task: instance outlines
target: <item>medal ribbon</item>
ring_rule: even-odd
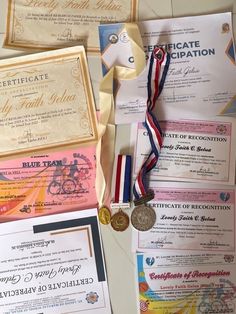
[[[149,139],[151,146],[151,151],[149,155],[142,165],[140,170],[134,183],[133,190],[135,201],[138,201],[144,199],[145,203],[145,197],[149,195],[147,188],[146,177],[147,173],[151,171],[156,165],[159,157],[162,144],[162,132],[159,124],[157,120],[152,111],[155,108],[156,102],[161,93],[163,89],[170,62],[170,56],[168,52],[165,52],[163,48],[156,47],[153,51],[150,58],[148,75],[147,90],[148,93],[147,106],[144,124],[148,132]],[[161,76],[160,83],[159,79],[161,72],[161,67],[164,62],[165,65]],[[154,80],[152,80],[152,73],[154,64],[155,66]]]
[[[119,154],[117,160],[116,177],[115,190],[114,203],[120,203],[118,204],[125,203],[129,203],[130,201],[130,197],[131,177],[131,156],[129,155],[123,155]]]

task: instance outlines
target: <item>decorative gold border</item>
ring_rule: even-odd
[[[0,69],[14,68],[18,66],[33,64],[43,63],[46,61],[58,60],[63,58],[63,60],[68,59],[75,57],[80,61],[84,89],[85,91],[88,108],[88,115],[92,130],[92,134],[90,137],[71,141],[67,141],[53,144],[48,144],[37,146],[30,148],[13,150],[1,153],[0,152],[0,157],[5,157],[18,154],[26,153],[32,153],[43,149],[62,148],[66,148],[67,146],[85,144],[93,142],[97,142],[98,138],[97,122],[92,90],[89,75],[88,69],[86,61],[85,51],[83,50],[76,52],[66,52],[61,54],[50,56],[45,57],[41,56],[36,60],[31,60],[15,62],[1,65],[0,61]],[[36,55],[32,55],[33,58]],[[14,59],[17,60],[17,58]]]
[[[26,42],[22,44],[14,42],[13,38],[13,34],[10,35],[11,29],[11,24],[14,23],[13,5],[13,1],[17,1],[15,0],[8,0],[8,8],[7,17],[6,32],[3,46],[7,48],[19,48],[23,50],[40,51],[45,51],[59,49],[64,48],[68,48],[71,46],[40,46],[40,44],[36,45],[29,42],[27,45],[27,42]],[[133,22],[137,20],[138,16],[138,1],[140,0],[130,0],[131,3],[130,8],[130,18],[127,20],[121,22]],[[99,47],[86,47],[86,52],[93,54],[95,53],[99,55],[100,51]]]

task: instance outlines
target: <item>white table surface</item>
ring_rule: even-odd
[[[136,274],[135,265],[135,254],[131,252],[131,226],[124,232],[116,232],[109,226],[101,226],[107,272],[110,295],[113,314],[139,314],[137,306],[136,283],[135,278]],[[139,0],[139,19],[143,20],[164,18],[215,13],[227,12],[229,11],[233,13],[234,33],[236,36],[236,0],[145,0]],[[102,78],[100,58],[92,56],[88,58],[92,83],[93,87],[96,104],[98,104],[98,91],[100,79]],[[119,126],[117,130],[116,153],[130,153],[132,149],[128,143],[129,126]],[[2,46],[5,29],[7,4],[7,0],[0,0],[0,47]],[[1,59],[22,55],[22,52],[8,49],[0,48],[0,60]]]

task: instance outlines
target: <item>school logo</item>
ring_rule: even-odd
[[[97,293],[95,292],[91,292],[87,294],[86,295],[86,299],[88,303],[93,304],[97,302],[99,297]]]
[[[154,264],[155,260],[155,259],[153,256],[152,258],[148,257],[147,259],[146,257],[146,261],[147,265],[152,266]]]
[[[230,25],[228,23],[224,23],[223,25],[222,23],[222,33],[228,33],[230,30]]]
[[[216,128],[217,133],[220,134],[225,134],[227,131],[227,129],[225,125],[218,125]]]
[[[220,199],[225,202],[227,202],[230,198],[230,193],[226,192],[228,193],[222,192],[220,194]]]
[[[112,44],[116,44],[118,41],[118,36],[115,34],[110,34],[108,38],[109,42]]]
[[[224,258],[225,262],[230,263],[232,263],[234,260],[234,255],[224,255]]]

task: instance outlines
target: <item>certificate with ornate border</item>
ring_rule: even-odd
[[[87,143],[96,142],[97,138],[97,127],[94,103],[85,54],[84,48],[80,46],[37,54],[0,61],[0,94],[1,98],[0,109],[0,157],[25,152],[30,152],[42,149],[47,149]]]
[[[84,211],[42,217],[1,224],[0,243],[1,253],[0,262],[1,266],[0,283],[0,314],[19,313],[37,314],[65,313],[69,314],[76,313],[111,314],[110,304],[100,234],[98,218],[96,208]]]
[[[5,41],[4,46],[20,49],[46,50],[71,46],[80,45],[87,47],[87,52],[99,52],[99,41],[97,28],[100,23],[115,22],[130,22],[136,20],[138,5],[138,0],[47,0],[43,1],[31,0],[8,0],[8,15]]]
[[[150,180],[160,180],[181,181],[209,183],[226,184],[233,185],[235,181],[235,147],[236,137],[235,122],[233,118],[222,117],[209,120],[176,120],[160,121],[160,125],[162,130],[163,143],[157,165],[150,174]],[[149,138],[146,129],[142,123],[132,124],[131,135],[132,146],[135,147],[134,170],[134,174],[136,177],[144,159],[148,156],[150,149]]]
[[[158,250],[158,252],[172,250],[185,253],[190,251],[195,252],[217,253],[224,252],[228,254],[235,252],[236,236],[235,228],[236,224],[235,208],[236,190],[234,186],[213,185],[172,182],[160,182],[154,181],[150,183],[150,189],[154,191],[155,196],[153,200],[148,203],[156,212],[156,221],[154,226],[149,231],[143,232],[133,230],[133,250],[141,252]]]

